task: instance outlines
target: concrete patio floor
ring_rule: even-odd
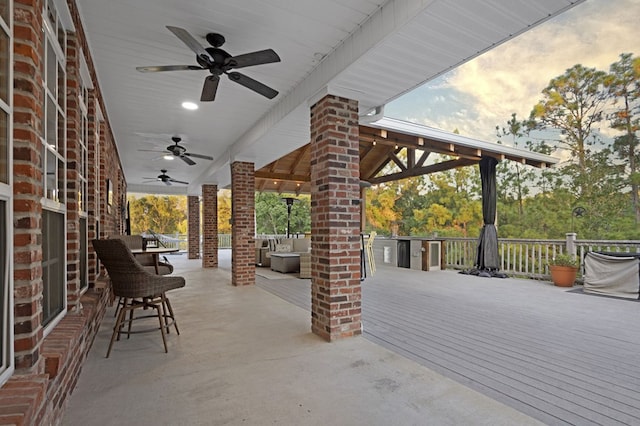
[[[264,284],[294,282],[299,305],[304,302],[304,287],[310,281],[294,279],[273,280],[257,277],[259,286],[237,288],[230,286],[230,252],[221,250],[219,269],[201,269],[201,260],[187,260],[184,254],[170,257],[176,273],[187,278],[187,287],[169,293],[181,331],[178,337],[173,330],[168,337],[169,352],[164,354],[159,333],[138,334],[115,343],[109,360],[105,356],[113,324],[113,308],[109,309],[85,364],[63,420],[63,425],[261,425],[270,424],[293,425],[517,425],[538,424],[536,420],[363,337],[327,343],[310,332],[310,316],[309,311],[264,290]],[[399,273],[421,274],[388,268],[394,280],[401,280]],[[380,273],[364,283],[388,279]]]

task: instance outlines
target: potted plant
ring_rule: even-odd
[[[575,256],[564,254],[558,254],[548,264],[551,277],[554,285],[562,287],[572,287],[576,279],[578,268],[578,262]]]

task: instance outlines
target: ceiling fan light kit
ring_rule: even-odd
[[[212,47],[204,47],[188,32],[182,28],[171,26],[166,27],[196,54],[196,61],[198,65],[183,65],[145,66],[135,68],[141,72],[187,71],[196,70],[207,70],[212,74],[206,77],[203,86],[200,100],[204,102],[214,101],[221,75],[226,74],[230,80],[247,88],[269,99],[273,99],[278,95],[278,91],[244,74],[230,70],[257,65],[280,62],[280,58],[275,51],[269,49],[233,56],[220,48],[225,42],[225,38],[221,34],[213,33],[206,34],[206,40]]]

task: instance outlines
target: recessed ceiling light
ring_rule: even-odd
[[[163,156],[163,159],[168,160],[173,160],[174,158],[174,156],[170,154],[167,154]]]
[[[198,105],[192,102],[190,102],[186,101],[182,103],[182,107],[189,110],[196,110],[198,109]]]

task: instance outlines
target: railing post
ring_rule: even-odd
[[[575,258],[577,253],[576,250],[576,245],[575,243],[577,234],[575,233],[566,233],[566,253],[574,258]]]

